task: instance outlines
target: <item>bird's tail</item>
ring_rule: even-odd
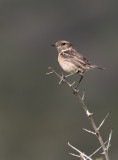
[[[97,68],[103,70],[105,70],[105,68],[99,66],[93,65],[91,65],[91,68],[94,68],[92,69]]]

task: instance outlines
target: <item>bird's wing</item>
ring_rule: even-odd
[[[82,68],[86,70],[86,66],[90,66],[91,65],[89,61],[74,49],[70,49],[72,50],[67,50],[62,52],[61,55],[65,60],[73,63],[77,66]]]

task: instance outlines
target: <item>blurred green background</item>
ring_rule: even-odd
[[[118,156],[117,146],[118,134],[118,80],[118,1],[102,0],[62,0],[59,1],[55,0],[0,0],[0,159],[5,160],[47,160],[62,160],[74,160],[78,159],[67,154],[70,152],[75,152],[66,145],[68,141],[73,145],[89,155],[99,146],[97,139],[92,135],[90,135],[82,130],[82,128],[92,129],[78,100],[66,85],[62,84],[60,87],[58,84],[58,78],[54,75],[45,76],[45,73],[48,72],[48,66],[53,66],[60,75],[63,71],[59,66],[57,60],[57,50],[50,45],[59,40],[67,40],[72,42],[75,48],[83,54],[93,64],[99,65],[106,68],[106,71],[97,70],[91,71],[85,75],[85,77],[80,86],[80,92],[86,89],[86,102],[90,111],[94,113],[94,118],[98,126],[108,112],[111,114],[102,128],[101,131],[104,141],[106,141],[111,128],[113,128],[112,146],[110,150],[110,155],[111,159],[117,160]],[[68,81],[72,82],[76,79],[79,79],[79,76],[73,77]]]

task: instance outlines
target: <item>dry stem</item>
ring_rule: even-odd
[[[106,160],[110,160],[108,153],[108,148],[109,150],[110,143],[112,132],[112,130],[109,136],[109,140],[106,148],[105,144],[106,143],[104,143],[99,131],[100,128],[102,126],[108,115],[107,113],[107,115],[100,125],[99,126],[99,127],[97,127],[92,116],[93,114],[94,113],[90,113],[84,101],[85,95],[85,91],[82,96],[80,96],[79,91],[79,90],[77,91],[73,86],[75,82],[72,84],[69,83],[64,77],[64,75],[60,76],[52,67],[48,67],[50,68],[48,69],[52,71],[48,73],[46,73],[47,75],[53,73],[60,79],[59,85],[60,84],[63,82],[67,84],[72,90],[73,92],[78,98],[88,118],[89,119],[92,126],[94,130],[94,132],[90,131],[86,129],[83,130],[89,131],[88,132],[93,134],[94,133],[98,139],[99,142],[101,146],[100,148],[102,148],[104,155]],[[94,153],[89,156],[88,156],[80,151],[78,150],[80,154],[78,157],[80,157],[80,159],[87,159],[91,160],[91,157]],[[71,147],[77,150],[76,148],[69,144]],[[76,155],[71,153],[71,155],[78,156]]]

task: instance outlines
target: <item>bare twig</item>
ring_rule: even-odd
[[[96,150],[92,153],[92,154],[88,156],[90,158],[98,152],[102,147],[101,146]],[[75,154],[71,153],[68,153],[73,156],[81,158],[80,157],[80,155]],[[103,144],[105,144],[109,141],[107,141]],[[71,146],[72,146],[72,145],[71,144]],[[75,147],[74,148],[75,150]],[[76,151],[77,151],[77,150],[76,149]],[[79,151],[79,153],[80,153],[80,152]]]
[[[85,92],[84,90],[82,97],[83,102],[85,97]]]
[[[106,148],[108,152],[110,145],[110,143],[112,135],[112,128],[111,131],[109,135],[109,138],[108,143]]]
[[[80,159],[83,160],[87,160],[87,158],[85,158],[83,154],[80,154]]]
[[[90,113],[85,103],[84,104],[84,99],[85,91],[82,97],[80,96],[79,91],[80,90],[76,90],[73,86],[73,83],[72,85],[65,79],[63,75],[61,76],[53,69],[51,68],[53,67],[49,67],[49,69],[52,71],[47,74],[49,74],[53,73],[57,75],[56,76],[62,81],[59,82],[64,82],[71,88],[73,92],[78,98],[88,118],[89,119],[92,126],[94,130],[95,134],[96,135],[98,139],[100,144],[101,144],[101,148],[103,149],[103,152],[105,156],[106,160],[110,160],[108,153],[109,144],[108,146],[107,144],[107,150],[106,148],[102,138],[99,131],[100,128],[103,124],[108,115],[107,115],[98,128],[97,127],[94,121],[92,116],[93,114],[94,113]],[[88,160],[92,160],[92,159],[80,151],[78,150],[79,153],[83,155],[85,156],[83,157],[90,159]],[[69,144],[67,145],[69,145],[74,149],[77,151],[77,149],[71,145]],[[110,136],[109,140],[110,138],[109,142],[111,139],[112,131],[110,135],[109,138]]]
[[[101,145],[97,150],[96,150],[90,155],[88,156],[91,157],[97,153],[102,147]],[[103,144],[105,144],[109,141],[107,141]]]
[[[99,130],[109,115],[109,113],[108,113],[101,123],[97,129]]]
[[[68,142],[68,145],[76,151],[81,155],[82,155],[86,158],[90,160],[93,160],[91,158],[84,153],[79,150],[73,146]]]
[[[75,154],[71,153],[68,153],[73,156],[81,158],[80,157],[80,155]]]
[[[79,159],[82,160],[88,160],[83,156],[85,155],[79,154],[81,155],[72,154],[74,153],[68,153],[73,156],[81,158]]]
[[[91,131],[84,128],[83,129],[83,130],[94,135],[96,135],[96,133]]]

